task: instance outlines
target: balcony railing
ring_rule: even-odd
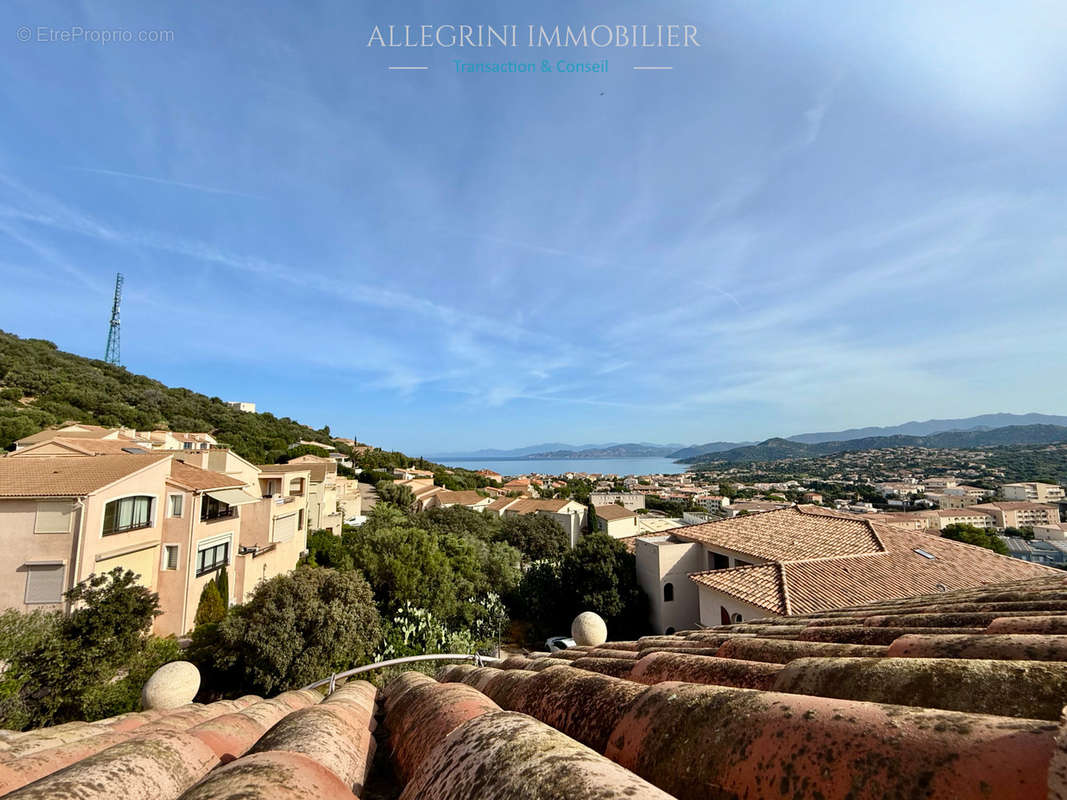
[[[237,506],[231,506],[225,510],[201,514],[201,522],[213,521],[223,519],[229,519],[237,516]]]

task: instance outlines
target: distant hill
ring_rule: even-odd
[[[755,442],[723,442],[711,442],[706,444],[687,447],[676,451],[669,454],[669,457],[679,460],[683,460],[706,454],[717,453],[756,444]]]
[[[754,445],[680,459],[689,463],[725,462],[730,463],[758,462],[823,456],[847,452],[908,446],[944,449],[957,449],[1025,444],[1047,444],[1067,441],[1067,426],[1045,425],[1025,425],[1021,426],[1007,426],[990,430],[951,431],[925,436],[881,436],[810,444],[782,438],[773,438]]]
[[[919,422],[913,421],[894,426],[857,428],[834,432],[809,433],[786,437],[790,440],[809,444],[898,435],[921,436],[950,431],[988,430],[1006,427],[1041,425],[1067,426],[1067,416],[1032,413],[1023,414],[993,413],[966,418],[954,419],[936,419]]]
[[[672,454],[676,449],[676,445],[655,445],[630,443],[626,444],[586,448],[578,450],[574,449],[563,449],[530,454],[525,458],[534,459],[576,459],[654,457],[666,457]]]
[[[545,443],[507,450],[499,449],[485,449],[467,452],[438,453],[429,457],[440,459],[469,459],[578,458],[633,457],[644,455],[667,456],[683,446],[677,443],[661,445],[647,442],[626,444],[614,442],[609,443],[574,445],[562,443]],[[617,455],[609,456],[601,454],[612,450],[616,451]],[[648,450],[655,450],[647,454]]]
[[[60,351],[51,341],[21,338],[0,330],[0,449],[7,449],[17,439],[67,421],[149,430],[163,428],[191,432],[208,432],[253,463],[264,463],[286,453],[289,445],[301,440],[331,443],[329,428],[315,430],[286,417],[278,418],[269,413],[240,412],[226,405],[220,398],[209,397],[184,388],[171,388],[157,381],[99,361]]]

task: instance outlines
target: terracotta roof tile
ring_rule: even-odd
[[[600,506],[594,506],[598,517],[609,521],[613,520],[631,518],[638,515],[622,506],[615,504]]]
[[[0,497],[82,496],[90,494],[154,464],[171,458],[174,453],[154,453],[142,455],[61,456],[29,458],[0,458]]]

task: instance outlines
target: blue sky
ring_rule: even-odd
[[[8,2],[0,13],[0,328],[102,358],[114,271],[126,274],[122,360],[131,370],[374,442],[414,453],[558,442],[734,440],[997,411],[1064,413],[1065,233],[1067,10],[1060,2],[605,2],[516,4],[343,2],[275,4]],[[703,47],[667,50],[393,50],[365,47],[373,25],[404,24],[695,24]],[[450,59],[538,61],[609,59],[606,75],[456,75]],[[172,30],[169,43],[19,42],[21,28]],[[388,71],[390,64],[427,64],[427,71]],[[670,65],[673,71],[635,71],[634,65]]]

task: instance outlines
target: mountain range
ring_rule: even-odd
[[[1039,441],[995,441],[998,437],[983,439],[979,436],[948,438],[943,441],[959,441],[961,444],[917,444],[913,440],[946,433],[979,434],[1007,428],[1067,427],[1067,416],[1032,413],[1021,414],[993,413],[966,418],[913,421],[894,426],[857,428],[828,432],[804,433],[760,442],[744,441],[735,442],[719,441],[696,445],[612,442],[597,444],[573,445],[561,443],[545,443],[514,449],[486,449],[469,452],[434,454],[433,459],[492,459],[666,457],[689,462],[697,461],[700,456],[742,450],[728,460],[762,460],[824,454],[854,450],[907,445],[939,447],[989,446],[995,444],[1019,444],[1044,443],[1042,436],[1059,434],[1033,431],[1000,434],[1001,438],[1037,436]],[[824,452],[807,451],[803,448],[792,448],[792,444],[809,445],[831,444],[835,445]],[[897,443],[872,444],[873,439],[886,440],[895,439]],[[840,446],[845,442],[866,442],[863,446]],[[768,455],[753,459],[752,453],[764,453]]]
[[[770,439],[756,445],[735,448],[722,452],[710,453],[679,459],[688,463],[724,462],[728,463],[761,462],[823,456],[849,452],[900,447],[919,447],[939,449],[960,449],[1009,445],[1034,445],[1067,442],[1067,426],[1045,425],[1023,425],[990,429],[942,432],[925,436],[906,436],[900,435],[869,437],[840,441],[821,442],[812,444],[779,438]]]

